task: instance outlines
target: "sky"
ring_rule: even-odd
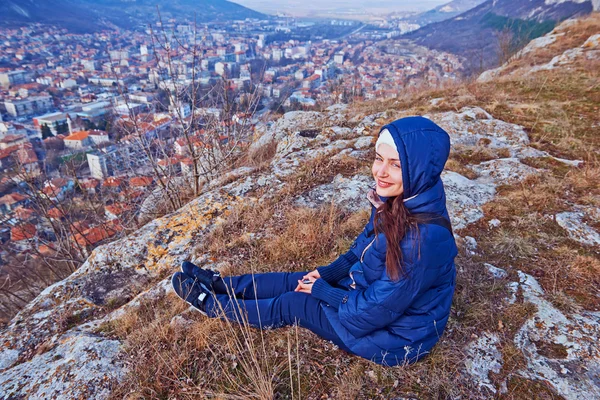
[[[341,13],[358,14],[362,11],[373,13],[385,13],[393,11],[424,11],[449,2],[451,0],[340,0],[231,0],[235,2],[255,10],[271,14],[279,12],[284,12],[288,14],[301,16],[314,15],[322,15],[325,13]]]

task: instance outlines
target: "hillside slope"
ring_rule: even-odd
[[[186,19],[193,21],[195,15],[198,22],[211,21],[223,21],[250,18],[263,18],[265,15],[229,1],[223,0],[176,0],[172,1],[138,0],[134,1],[120,0],[49,0],[40,2],[31,0],[0,0],[0,26],[20,26],[30,23],[37,23],[57,25],[75,32],[91,32],[113,27],[132,28],[140,25],[145,27],[149,22],[157,19],[157,7],[161,11],[163,18],[167,19],[173,17],[181,20]]]
[[[498,63],[498,45],[497,32],[506,27],[511,30],[515,36],[534,38],[544,34],[552,29],[554,23],[576,15],[584,15],[590,13],[598,4],[591,0],[576,0],[554,1],[538,0],[524,1],[502,0],[488,0],[478,6],[460,15],[448,20],[426,26],[404,36],[430,48],[454,53],[464,56],[471,71],[490,67]]]
[[[438,6],[431,10],[419,14],[410,18],[407,18],[407,21],[418,24],[421,26],[449,19],[465,12],[477,6],[486,0],[453,0],[448,3]]]
[[[600,43],[594,39],[600,19],[597,13],[579,22],[566,22],[557,28],[552,46],[533,47],[532,56],[546,61],[548,48],[559,56],[588,42],[577,56],[550,69],[526,70],[481,82],[434,90],[406,93],[396,100],[333,106],[322,112],[291,112],[259,129],[248,164],[211,183],[203,194],[178,211],[150,223],[123,240],[97,248],[83,266],[70,277],[46,289],[0,332],[0,398],[172,398],[189,399],[236,396],[244,398],[349,398],[588,399],[600,397],[598,384],[600,321],[600,148]],[[369,169],[377,129],[390,120],[413,114],[427,115],[450,133],[453,149],[442,178],[446,186],[448,206],[459,246],[457,286],[448,328],[431,354],[415,365],[388,369],[349,355],[300,327],[260,331],[208,319],[191,310],[171,292],[169,277],[184,259],[192,259],[232,275],[253,272],[305,270],[329,262],[348,247],[367,219],[365,191],[372,183]]]

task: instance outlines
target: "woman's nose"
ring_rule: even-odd
[[[387,167],[384,163],[383,165],[381,165],[377,172],[377,176],[383,177],[387,176]]]

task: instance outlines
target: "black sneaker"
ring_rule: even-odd
[[[181,271],[190,278],[194,278],[205,286],[205,287],[214,292],[216,283],[222,281],[221,277],[219,272],[208,269],[203,269],[188,261],[184,261],[181,266]],[[223,285],[217,284],[217,288],[219,288]]]
[[[172,283],[175,293],[181,298],[205,315],[207,315],[205,309],[205,302],[211,291],[195,279],[189,277],[181,272],[176,272],[172,278]]]

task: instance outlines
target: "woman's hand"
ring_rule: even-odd
[[[294,292],[300,292],[308,294],[312,294],[312,287],[315,281],[320,278],[320,274],[316,269],[306,275],[300,280],[298,280],[298,285]]]
[[[303,280],[310,279],[312,279],[311,278],[315,280],[321,278],[319,271],[316,269],[303,276]]]

